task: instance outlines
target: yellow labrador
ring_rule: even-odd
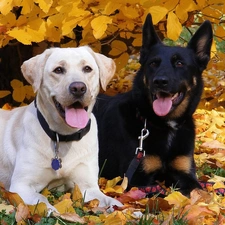
[[[55,210],[49,203],[47,199],[39,193],[44,187],[52,184],[55,186],[63,183],[67,189],[74,187],[76,183],[85,197],[85,202],[95,198],[100,199],[100,206],[104,206],[121,205],[121,203],[114,199],[105,195],[99,190],[98,183],[98,150],[97,129],[96,120],[92,113],[92,109],[101,85],[104,90],[107,84],[112,77],[115,71],[115,64],[112,60],[101,54],[93,52],[88,46],[75,48],[51,48],[23,63],[21,68],[24,76],[37,93],[35,101],[28,106],[16,108],[11,111],[0,110],[0,180],[9,191],[18,193],[27,204],[35,204],[38,202],[43,202],[47,204],[48,208]]]

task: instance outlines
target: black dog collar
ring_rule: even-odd
[[[90,118],[85,128],[82,129],[72,134],[68,135],[63,135],[59,134],[49,128],[49,126],[45,119],[37,107],[36,101],[36,98],[34,102],[36,108],[37,108],[37,116],[40,123],[43,129],[50,138],[54,141],[66,142],[73,141],[77,141],[81,140],[83,136],[84,136],[88,133],[90,129],[91,122]],[[57,140],[56,135],[57,133],[59,140]]]

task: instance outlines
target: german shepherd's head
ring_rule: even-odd
[[[211,25],[209,21],[205,21],[199,28],[191,39],[186,47],[173,47],[164,45],[159,38],[156,33],[153,26],[151,15],[149,13],[143,27],[143,41],[140,58],[141,67],[139,74],[135,79],[136,84],[135,93],[138,94],[140,89],[145,89],[145,96],[143,96],[151,105],[150,115],[146,116],[156,117],[165,120],[173,120],[180,119],[193,114],[200,100],[203,88],[202,73],[204,69],[205,69],[210,58],[210,52],[213,36]]]

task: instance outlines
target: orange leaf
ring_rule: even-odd
[[[4,198],[6,198],[10,203],[11,204],[17,206],[22,203],[23,205],[24,203],[24,202],[20,196],[16,193],[14,193],[6,191],[4,194]]]
[[[18,223],[22,222],[27,219],[30,215],[29,209],[28,206],[22,203],[20,203],[17,208],[16,215],[15,213],[15,218],[17,222]]]
[[[11,92],[6,90],[2,90],[1,92],[0,90],[0,98],[3,98],[9,95],[10,93],[11,95]]]
[[[84,222],[86,221],[77,214],[75,212],[71,213],[66,213],[60,214],[53,212],[53,215],[57,217],[60,217],[65,220],[72,222],[77,222],[82,224],[86,223]]]

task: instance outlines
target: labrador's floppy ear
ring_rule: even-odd
[[[24,62],[23,63],[21,67],[21,72],[22,70],[23,75],[28,82],[32,85],[34,92],[36,92],[39,88],[42,81],[44,67],[47,59],[51,53],[52,51],[52,49],[47,49],[41,54],[35,56]]]
[[[107,85],[114,75],[116,70],[116,65],[114,61],[110,58],[105,56],[105,55],[98,53],[94,52],[90,47],[86,46],[88,51],[92,54],[99,68],[100,74],[100,79],[101,85],[104,91],[106,90]]]
[[[94,53],[96,61],[98,65],[100,72],[100,79],[101,85],[104,91],[106,90],[107,85],[114,75],[116,70],[116,66],[114,61],[112,59],[105,56],[99,53]]]

